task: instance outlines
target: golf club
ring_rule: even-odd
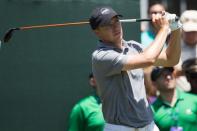
[[[89,22],[87,21],[83,21],[79,22],[70,22],[59,24],[55,24],[39,25],[28,26],[18,27],[12,28],[8,30],[5,34],[3,38],[3,42],[6,43],[10,40],[14,32],[18,30],[26,30],[40,28],[45,28],[54,27],[69,26],[73,26],[82,25],[89,24]],[[148,21],[148,22],[152,21],[152,20],[148,18],[143,18],[145,19],[124,19],[120,20],[121,23],[134,22],[139,22]],[[178,17],[175,19],[178,20]]]
[[[89,21],[83,21],[79,22],[70,22],[58,24],[54,24],[40,25],[27,26],[17,27],[12,28],[8,29],[8,30],[5,34],[3,38],[3,42],[5,43],[9,42],[9,41],[12,37],[15,31],[22,30],[26,30],[40,28],[45,28],[54,27],[69,26],[73,26],[82,25],[89,24]],[[151,19],[124,19],[119,21],[122,23],[131,22],[140,22],[147,21],[151,21]]]

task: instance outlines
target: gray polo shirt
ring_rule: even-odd
[[[123,41],[124,48],[122,50],[111,46],[107,46],[107,45],[101,42],[98,45],[97,49],[93,52],[92,57],[92,70],[96,80],[102,102],[102,109],[104,117],[107,123],[115,124],[119,125],[123,125],[136,128],[145,126],[153,121],[153,114],[149,104],[146,98],[145,88],[144,83],[144,75],[142,69],[138,69],[123,71],[122,70],[124,64],[127,60],[127,56],[130,55],[142,52],[143,50],[140,44],[134,41]]]

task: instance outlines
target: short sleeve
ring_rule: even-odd
[[[67,131],[82,131],[84,128],[85,123],[83,122],[85,122],[83,112],[80,106],[81,105],[75,105],[71,112],[69,120],[69,130]]]
[[[127,56],[121,53],[117,52],[113,50],[106,50],[108,51],[103,50],[101,51],[95,51],[92,56],[92,60],[93,68],[98,72],[105,72],[106,75],[109,76],[116,74],[120,74],[122,70],[124,63],[126,63],[127,57]]]
[[[135,48],[135,51],[136,49],[139,53],[144,51],[146,47],[146,46],[138,42],[132,40],[127,42],[130,43],[133,48]]]

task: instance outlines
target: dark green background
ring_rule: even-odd
[[[69,114],[73,105],[80,99],[92,92],[91,88],[88,83],[88,75],[91,70],[91,54],[97,43],[97,39],[91,31],[88,25],[83,26],[61,27],[53,28],[28,30],[15,32],[10,42],[2,45],[0,51],[0,131],[67,131]],[[48,24],[69,22],[87,20],[92,9],[99,5],[109,5],[111,6],[126,18],[139,18],[139,0],[0,0],[0,37],[2,38],[8,28],[31,25]],[[123,25],[124,32],[126,40],[133,39],[139,41],[140,39],[140,28],[139,23],[128,23]]]

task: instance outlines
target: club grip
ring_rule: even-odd
[[[146,22],[144,21],[149,22],[153,20],[149,18],[144,18],[140,19],[123,19],[119,21],[124,23],[125,21],[125,23],[128,22]],[[176,16],[175,20],[178,21],[179,19],[180,18]]]

